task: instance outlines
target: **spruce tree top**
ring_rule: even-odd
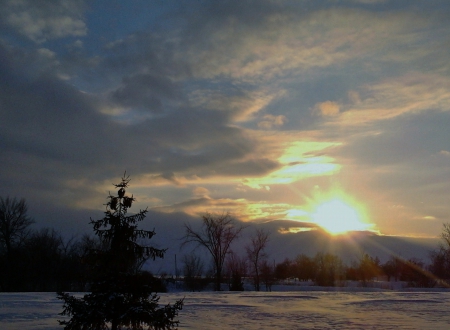
[[[119,184],[113,184],[118,190],[116,195],[109,194],[104,218],[99,220],[91,220],[94,232],[100,239],[104,243],[108,246],[110,251],[115,259],[123,258],[121,267],[114,271],[124,271],[130,267],[132,263],[139,259],[156,258],[156,257],[163,258],[165,250],[158,249],[147,246],[143,246],[137,243],[137,239],[151,239],[155,234],[154,230],[150,231],[146,230],[138,229],[138,222],[142,221],[146,217],[147,209],[141,210],[137,213],[132,215],[127,214],[135,199],[133,195],[130,197],[126,195],[126,189],[130,181],[129,176],[124,175]]]

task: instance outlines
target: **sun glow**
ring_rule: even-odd
[[[351,231],[355,231],[370,230],[371,224],[363,223],[361,214],[356,207],[351,206],[340,199],[332,199],[317,206],[315,210],[311,215],[311,220],[328,232],[333,235],[342,234]]]

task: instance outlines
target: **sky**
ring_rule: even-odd
[[[72,232],[89,228],[89,217],[101,216],[108,193],[126,172],[131,178],[129,193],[137,198],[137,207],[147,208],[155,215],[180,219],[200,219],[201,214],[228,212],[239,220],[256,223],[278,220],[293,220],[299,223],[288,231],[309,230],[321,225],[327,228],[366,230],[383,235],[437,237],[450,215],[450,3],[446,0],[319,0],[197,1],[91,0],[0,0],[0,195],[27,199],[30,214],[39,225]]]

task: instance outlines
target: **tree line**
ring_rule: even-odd
[[[210,285],[216,290],[226,289],[233,290],[243,290],[244,279],[251,281],[254,291],[260,291],[263,285],[267,291],[278,281],[289,279],[296,279],[300,281],[311,281],[320,286],[338,286],[349,280],[361,282],[361,286],[368,286],[373,279],[397,280],[406,282],[409,286],[422,287],[429,287],[446,284],[450,278],[450,224],[444,224],[442,232],[442,242],[435,250],[431,251],[429,263],[414,258],[407,260],[394,256],[383,263],[376,257],[362,253],[357,260],[348,265],[337,255],[319,252],[314,257],[300,254],[295,258],[276,263],[270,260],[270,254],[266,249],[271,234],[262,230],[254,230],[241,254],[236,253],[232,248],[234,242],[239,239],[246,227],[233,219],[230,214],[215,215],[204,214],[200,228],[194,229],[190,224],[186,224],[183,245],[191,244],[204,249],[208,252],[211,262],[206,262],[194,252],[182,255],[182,271],[185,288],[189,290],[201,290]],[[47,228],[33,231],[29,228],[35,221],[28,216],[26,200],[8,197],[0,197],[0,291],[83,291],[87,289],[91,271],[86,262],[86,258],[92,249],[101,249],[102,241],[86,234],[80,238],[73,237],[68,239],[53,229]],[[165,291],[164,283],[159,281],[159,292]]]
[[[208,271],[204,272],[205,267],[200,257],[194,254],[185,255],[183,272],[186,288],[193,290],[202,290],[208,282],[209,277],[214,283],[214,290],[221,290],[223,285],[228,285],[229,290],[243,290],[243,279],[251,280],[255,291],[260,291],[261,286],[265,285],[265,290],[270,290],[273,284],[286,279],[294,279],[300,281],[310,281],[319,286],[344,286],[346,281],[358,281],[363,287],[369,286],[372,281],[379,280],[389,281],[393,280],[406,282],[409,287],[430,287],[441,286],[450,287],[450,224],[444,224],[441,236],[442,242],[437,249],[430,252],[430,263],[428,264],[417,258],[406,259],[393,255],[383,264],[378,257],[374,257],[362,252],[357,260],[347,266],[339,256],[329,253],[318,252],[314,257],[300,254],[292,260],[287,258],[279,263],[270,263],[266,247],[269,240],[269,234],[261,230],[256,230],[245,247],[245,253],[240,255],[234,252],[231,248],[232,243],[237,239],[245,228],[233,220],[229,214],[214,216],[208,214],[203,216],[201,229],[194,230],[189,224],[185,224],[184,244],[193,243],[207,250],[212,260]]]

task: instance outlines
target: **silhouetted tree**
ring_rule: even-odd
[[[28,208],[24,199],[17,200],[16,198],[10,198],[9,196],[5,198],[0,197],[0,245],[1,250],[4,250],[4,257],[2,261],[3,265],[2,280],[3,289],[8,290],[13,289],[10,282],[12,281],[17,274],[14,269],[14,253],[13,249],[17,249],[21,244],[28,233],[28,227],[35,222],[27,214]]]
[[[361,281],[363,286],[366,287],[368,282],[377,276],[381,275],[381,271],[380,260],[377,258],[370,257],[367,253],[363,253],[359,260],[359,264],[358,264],[356,269],[357,279]]]
[[[441,237],[441,242],[436,250],[432,251],[430,254],[431,260],[430,271],[436,276],[441,279],[441,283],[446,285],[450,285],[450,223],[445,223],[442,230]]]
[[[430,266],[430,270],[439,280],[442,284],[445,282],[450,285],[450,250],[446,249],[441,246],[436,250],[432,251],[430,254],[431,262]]]
[[[384,274],[388,277],[388,281],[392,280],[391,279],[392,277],[396,281],[400,280],[400,276],[402,271],[402,264],[401,259],[395,256],[391,256],[389,260],[384,263],[381,267],[382,270]]]
[[[7,254],[11,250],[14,245],[18,245],[24,238],[26,236],[28,227],[35,222],[27,214],[28,208],[24,199],[17,200],[16,198],[11,199],[9,196],[5,200],[0,196],[0,241],[6,249]]]
[[[343,263],[341,259],[337,256],[332,254],[318,252],[314,258],[315,268],[316,268],[315,281],[317,285],[322,286],[334,286],[338,285],[344,279],[345,271]]]
[[[248,259],[250,263],[251,270],[253,277],[255,291],[260,291],[260,267],[261,263],[267,256],[265,249],[267,244],[269,240],[269,233],[265,232],[261,229],[257,229],[255,235],[250,238],[250,243],[246,247],[246,251]]]
[[[435,284],[434,276],[427,270],[427,268],[421,260],[414,258],[406,260],[402,260],[402,269],[401,280],[406,281],[410,287],[429,287]]]
[[[92,249],[85,259],[92,268],[92,277],[90,285],[91,293],[85,294],[81,299],[62,292],[58,292],[58,298],[64,301],[62,316],[70,316],[69,320],[58,321],[68,329],[108,329],[107,324],[111,324],[111,329],[143,329],[144,325],[150,329],[173,329],[179,322],[174,320],[182,306],[182,300],[177,301],[174,305],[158,306],[159,297],[154,289],[154,285],[147,274],[139,271],[139,267],[143,260],[150,258],[163,257],[165,251],[148,246],[144,246],[137,243],[137,239],[151,239],[156,232],[138,229],[136,224],[145,218],[147,210],[140,210],[137,214],[127,215],[128,211],[135,199],[124,194],[130,180],[124,175],[120,183],[114,186],[119,189],[116,195],[109,195],[104,218],[96,221],[90,219],[94,232],[106,248],[102,249]]]
[[[62,238],[60,234],[53,229],[45,228],[31,234],[24,244],[24,264],[26,267],[25,273],[27,278],[27,291],[57,291],[58,282],[63,281],[60,273],[63,259],[62,250]]]
[[[184,279],[184,283],[186,288],[193,291],[201,291],[205,287],[209,279],[203,278],[204,264],[200,257],[193,253],[182,256],[184,265],[183,269]]]
[[[87,267],[82,263],[83,249],[82,240],[77,240],[75,236],[65,240],[61,236],[61,242],[59,248],[59,255],[60,261],[58,269],[58,274],[57,291],[78,291],[76,292],[84,291],[87,277],[86,274]]]
[[[245,258],[241,257],[232,251],[231,250],[225,264],[227,272],[227,276],[229,280],[229,285],[230,291],[244,291],[243,282],[243,278],[247,272],[247,261]]]
[[[260,269],[260,271],[261,279],[265,286],[266,287],[266,291],[271,291],[272,286],[275,282],[274,268],[266,259],[261,262]]]
[[[283,262],[279,263],[275,266],[274,274],[276,279],[280,280],[284,280],[290,277],[294,277],[294,270],[293,263],[290,259],[286,258]]]
[[[202,217],[202,226],[199,231],[195,231],[190,224],[185,224],[185,229],[184,244],[189,243],[194,243],[207,249],[213,259],[215,276],[215,290],[220,291],[224,263],[228,252],[233,241],[239,237],[244,227],[237,225],[232,217],[228,213],[215,216],[208,213]]]
[[[315,265],[313,260],[309,257],[303,254],[301,254],[296,257],[294,264],[292,266],[294,269],[295,274],[294,276],[301,280],[305,281],[314,279],[315,273]]]

